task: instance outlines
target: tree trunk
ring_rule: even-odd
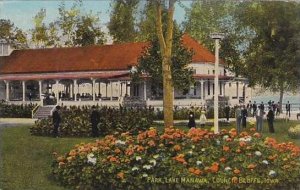
[[[156,11],[157,15],[156,20],[156,28],[160,46],[160,50],[162,58],[163,81],[163,97],[164,119],[164,126],[166,127],[173,126],[173,84],[171,72],[171,68],[172,60],[171,62],[172,53],[173,31],[173,24],[174,6],[175,0],[169,0],[169,6],[167,12],[168,13],[166,27],[166,33],[165,37],[163,32],[162,15],[162,1],[158,0],[156,2]]]
[[[279,103],[280,113],[283,113],[282,104],[284,92],[283,86],[280,90],[280,94]]]

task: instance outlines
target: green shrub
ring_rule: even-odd
[[[5,102],[1,102],[0,105],[0,117],[3,118],[31,118],[32,116],[32,111],[36,104],[34,104],[18,105],[3,103]]]
[[[291,137],[289,138],[298,139],[300,138],[300,125],[297,125],[293,127],[290,127],[288,131],[288,135]]]
[[[100,123],[98,126],[100,135],[112,134],[115,132],[119,132],[130,131],[133,133],[137,133],[141,130],[145,130],[149,128],[153,121],[153,109],[128,109],[121,107],[117,109],[105,107],[98,108],[100,115]],[[91,135],[91,125],[90,121],[91,107],[85,106],[80,108],[74,107],[67,108],[63,107],[61,110],[61,115],[62,121],[60,125],[59,132],[60,136],[77,136],[82,137]],[[49,117],[48,119],[44,119],[36,121],[35,125],[30,128],[31,134],[36,135],[47,136],[51,136],[53,129],[52,120],[53,119]]]
[[[263,139],[259,133],[255,133],[255,129],[250,129],[251,133],[243,132],[238,135],[235,129],[228,131],[222,130],[220,134],[214,134],[206,130],[192,128],[187,132],[174,128],[166,128],[163,134],[159,134],[154,127],[136,136],[129,133],[110,135],[93,143],[76,145],[71,151],[62,156],[56,155],[52,168],[54,178],[62,184],[75,189],[146,189],[217,189],[290,189],[300,183],[300,148],[291,143],[278,143],[272,138]]]
[[[200,107],[186,108],[179,108],[176,106],[175,105],[173,116],[174,114],[174,120],[187,120],[189,115],[189,112],[192,111],[194,112],[196,120],[197,119],[199,119],[202,111]],[[163,110],[156,109],[155,112],[154,120],[163,120],[164,118],[163,114]],[[214,115],[214,112],[213,107],[209,107],[206,111],[206,118],[208,119],[212,119]],[[224,107],[220,107],[219,112],[219,118],[225,118],[225,116]],[[233,118],[235,117],[235,107],[232,107],[230,110],[230,117]]]

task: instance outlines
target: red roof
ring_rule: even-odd
[[[142,52],[144,47],[146,47],[148,43],[138,42],[140,43],[131,43],[83,47],[61,48],[34,49],[18,50],[13,51],[10,56],[2,57],[0,55],[0,74],[6,74],[37,73],[66,72],[97,71],[102,71],[127,70],[132,66],[136,65],[138,59]],[[183,42],[185,46],[194,50],[193,63],[200,62],[214,63],[214,55],[187,34],[183,35]]]

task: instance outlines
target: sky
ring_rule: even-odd
[[[47,24],[59,17],[58,16],[58,7],[62,0],[0,0],[0,19],[10,19],[14,23],[16,27],[18,27],[27,32],[29,29],[33,28],[33,18],[40,9],[42,8],[46,9],[46,18],[45,22]],[[109,20],[110,10],[110,6],[111,0],[83,0],[83,8],[85,12],[91,12],[100,14],[100,23],[103,27]],[[179,4],[176,4],[174,17],[178,22],[182,22],[184,20],[185,14],[184,8],[182,6],[189,6],[191,1],[182,1],[180,6]],[[65,2],[67,8],[71,7],[74,1],[69,0]]]

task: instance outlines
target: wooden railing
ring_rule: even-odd
[[[41,106],[38,104],[33,108],[32,113],[32,117],[33,119],[35,112],[36,114],[37,109]]]

